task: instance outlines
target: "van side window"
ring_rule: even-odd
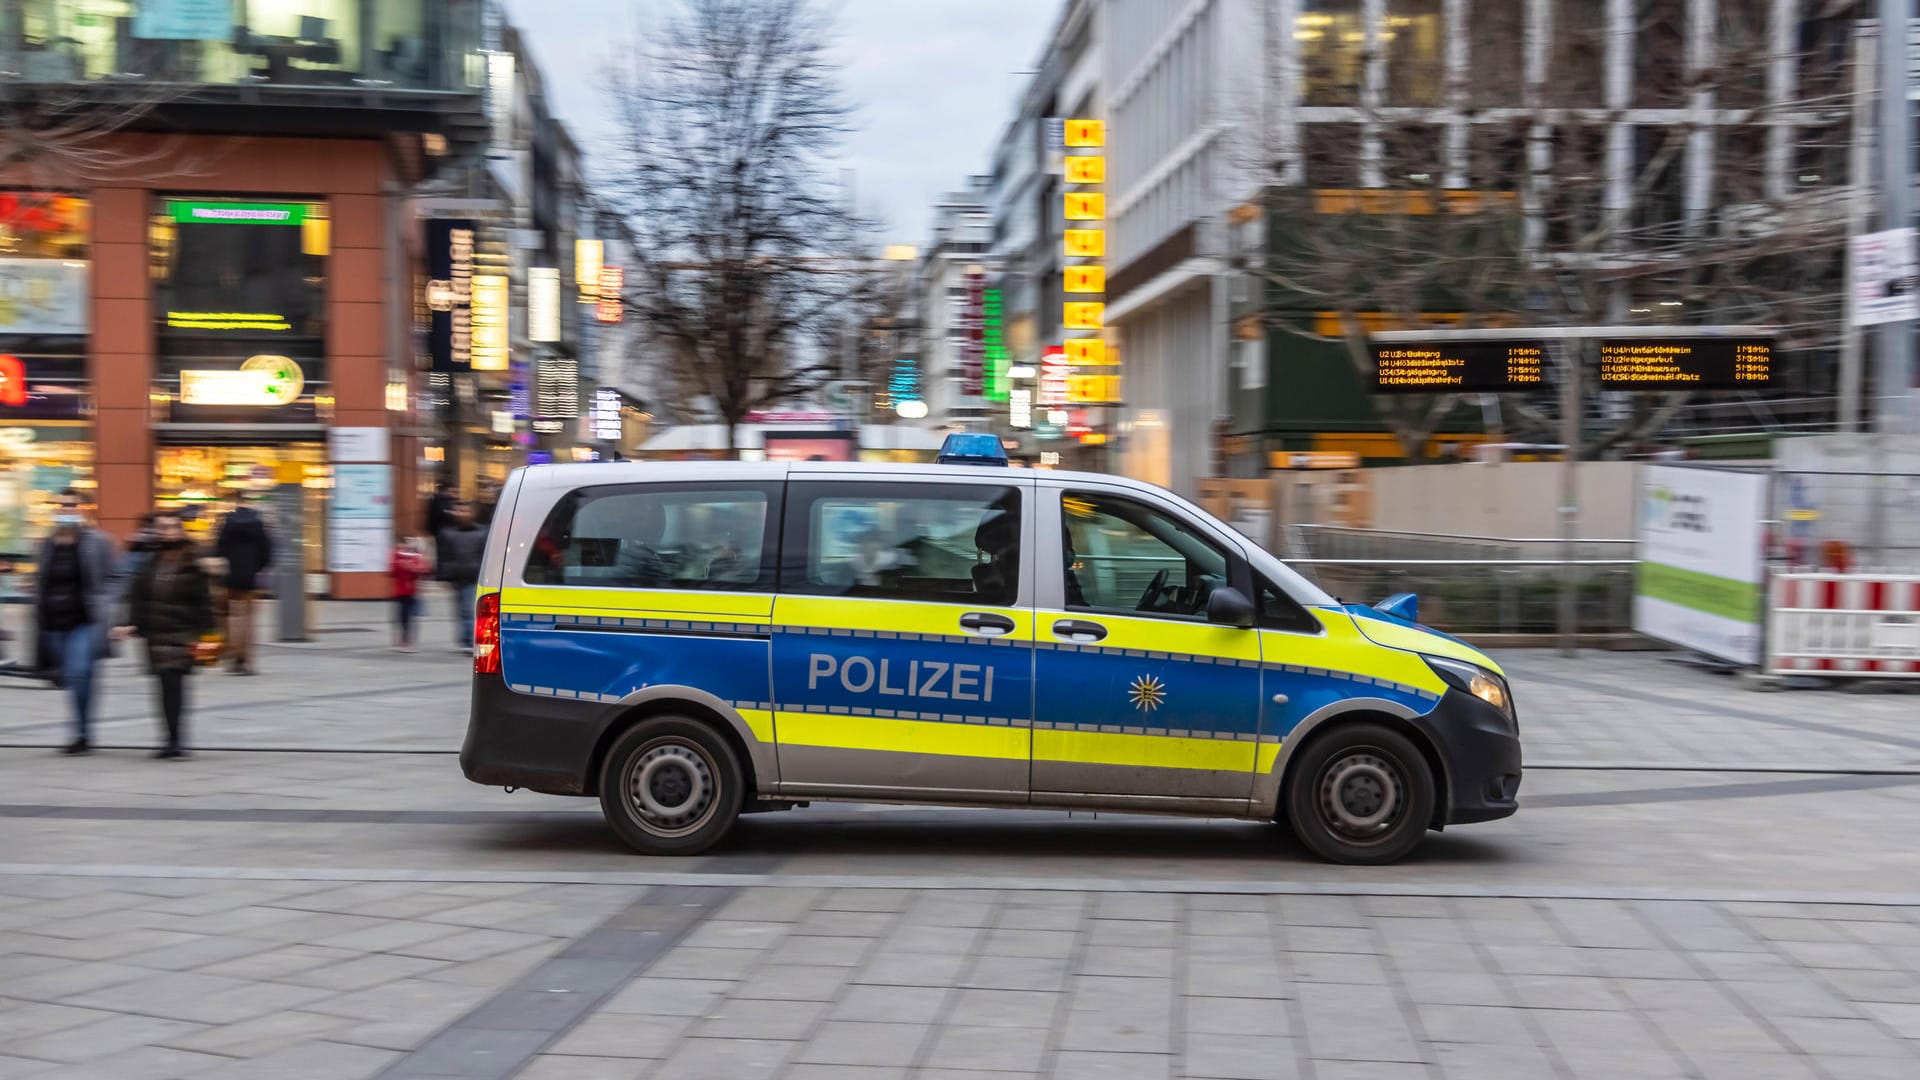
[[[1275,585],[1261,577],[1255,577],[1258,594],[1257,611],[1257,624],[1260,628],[1306,634],[1320,634],[1324,628],[1311,612]]]
[[[784,593],[1009,606],[1016,600],[1020,563],[1020,496],[1017,488],[987,485],[797,482],[791,485],[781,584]]]
[[[737,591],[771,591],[773,579],[773,530],[777,521],[780,484],[631,484],[581,488],[565,494],[553,508],[534,542],[523,576],[526,584],[669,589],[715,589]]]
[[[1228,583],[1230,564],[1228,553],[1175,518],[1139,502],[1099,492],[1062,491],[1061,498],[1067,608],[1109,613],[1197,618],[1203,616],[1213,589]]]

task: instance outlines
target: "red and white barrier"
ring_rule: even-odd
[[[1903,574],[1810,572],[1777,574],[1773,577],[1766,634],[1767,672],[1773,674],[1829,673],[1837,676],[1920,678],[1920,574]]]

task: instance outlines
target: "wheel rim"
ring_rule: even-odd
[[[635,822],[649,833],[664,838],[684,836],[704,826],[712,816],[718,803],[717,771],[708,753],[696,744],[676,738],[666,738],[649,744],[631,760],[626,770],[624,788]]]
[[[1357,748],[1332,761],[1322,772],[1319,787],[1319,802],[1323,821],[1343,840],[1363,844],[1377,841],[1392,833],[1404,815],[1407,799],[1407,786],[1401,766],[1392,758],[1372,748]]]

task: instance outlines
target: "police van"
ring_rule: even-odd
[[[1499,666],[1469,645],[1416,624],[1410,597],[1377,608],[1342,604],[1205,511],[1159,487],[1112,476],[964,464],[626,463],[540,465],[514,471],[501,494],[479,584],[470,725],[459,760],[475,783],[599,798],[610,826],[638,852],[689,855],[720,841],[740,814],[827,800],[1144,812],[1287,821],[1308,849],[1335,862],[1378,864],[1402,859],[1432,830],[1515,813],[1522,761],[1513,699]]]

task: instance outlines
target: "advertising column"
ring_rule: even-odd
[[[1759,664],[1763,613],[1764,523],[1767,513],[1767,475],[1697,468],[1648,466],[1642,469],[1640,495],[1639,567],[1634,599],[1633,626],[1636,631],[1731,663],[1750,666]]]

